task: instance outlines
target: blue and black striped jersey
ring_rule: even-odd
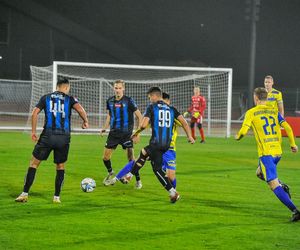
[[[150,140],[150,144],[154,145],[158,148],[163,149],[168,149],[170,145],[172,138],[173,131],[174,121],[180,114],[177,109],[173,107],[168,105],[162,101],[158,101],[157,103],[150,104],[147,108],[144,116],[149,118],[150,120],[152,131],[152,136]]]
[[[61,133],[70,133],[71,127],[71,110],[74,104],[78,103],[78,100],[75,98],[58,91],[45,95],[41,98],[36,107],[45,112],[45,118],[44,129],[51,131]]]
[[[115,96],[111,96],[107,101],[107,110],[109,111],[110,117],[110,130],[113,132],[119,132],[132,133],[134,125],[134,113],[137,109],[137,106],[135,102],[132,98],[127,96],[123,96],[120,100],[116,100]]]

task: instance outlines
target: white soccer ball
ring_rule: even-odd
[[[90,178],[84,178],[81,182],[81,189],[85,192],[92,192],[95,188],[96,187],[96,183],[94,179]]]

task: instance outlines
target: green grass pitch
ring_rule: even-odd
[[[300,249],[300,223],[289,223],[290,213],[277,199],[264,182],[257,179],[255,173],[257,162],[256,146],[253,137],[249,136],[237,143],[234,139],[208,138],[206,144],[197,143],[193,145],[188,144],[185,138],[179,137],[177,144],[177,170],[178,190],[183,198],[175,204],[169,204],[168,194],[162,187],[152,172],[148,162],[141,172],[143,186],[142,190],[134,190],[134,181],[126,186],[118,182],[115,186],[103,187],[102,181],[106,174],[101,158],[106,137],[94,135],[72,135],[69,158],[66,168],[65,182],[61,195],[62,204],[51,204],[54,188],[55,170],[52,156],[40,166],[27,203],[21,204],[13,201],[22,190],[24,176],[27,169],[34,144],[31,142],[29,134],[12,132],[0,132],[1,179],[0,184],[0,249],[265,249]],[[287,138],[283,142],[284,154],[278,168],[279,178],[290,185],[293,199],[296,205],[300,206],[300,183],[299,154],[292,154],[289,150]],[[93,177],[97,183],[97,187],[93,193],[85,193],[80,190],[80,181],[85,177]],[[112,158],[114,170],[118,171],[126,163],[124,150],[118,148]],[[143,137],[140,144],[136,145],[135,155],[137,156],[141,147],[147,144],[149,138]]]

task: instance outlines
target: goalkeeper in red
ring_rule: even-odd
[[[278,111],[271,107],[267,106],[268,91],[264,88],[256,88],[254,91],[254,101],[256,106],[246,112],[244,121],[242,127],[236,136],[236,139],[239,140],[246,135],[250,127],[252,128],[257,144],[259,160],[259,166],[265,180],[268,184],[270,188],[280,201],[293,213],[291,220],[292,222],[300,220],[300,212],[294,204],[288,194],[283,188],[278,179],[277,174],[277,165],[281,158],[282,151],[281,144],[282,140],[280,127],[282,127],[286,130],[289,140],[291,151],[295,153],[298,151],[297,145],[295,143],[293,132],[291,128]]]
[[[205,143],[205,139],[204,132],[202,125],[204,116],[204,112],[206,107],[206,101],[204,96],[201,96],[200,88],[198,87],[194,87],[194,94],[191,99],[192,101],[191,105],[188,110],[189,111],[184,113],[185,118],[189,113],[191,116],[190,126],[191,128],[192,136],[196,141],[195,128],[196,123],[201,136],[201,140],[200,143]]]

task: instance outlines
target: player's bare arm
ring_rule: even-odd
[[[36,129],[37,125],[38,115],[39,114],[41,110],[39,108],[35,107],[32,112],[32,127],[31,138],[33,141],[37,141],[38,140],[38,136],[36,134]]]
[[[73,109],[75,109],[75,110],[79,115],[83,121],[82,125],[82,129],[87,129],[89,125],[88,124],[88,120],[86,112],[82,106],[78,103],[76,103],[75,105],[74,103]]]
[[[110,118],[110,116],[109,111],[107,111],[107,114],[105,123],[103,127],[100,131],[100,135],[103,136],[103,132],[104,134],[109,127],[110,123],[111,116]]]
[[[294,153],[298,152],[298,148],[295,142],[293,131],[289,124],[285,121],[280,124],[285,130],[288,136],[291,149],[292,152]]]
[[[132,140],[136,140],[136,138],[144,129],[148,127],[150,119],[147,117],[143,117],[141,124],[141,126],[132,134],[131,138]]]
[[[193,137],[192,136],[190,127],[189,127],[187,122],[182,115],[179,115],[177,118],[177,120],[181,123],[184,130],[190,143],[193,144],[195,143],[195,141]]]
[[[134,113],[138,120],[138,126],[136,127],[140,127],[142,123],[143,117],[143,116],[138,108]]]
[[[138,108],[134,113],[138,121],[138,123],[136,125],[136,131],[138,131],[138,127],[139,129],[142,123],[143,117],[143,116]],[[139,143],[140,139],[139,134],[138,132],[134,138],[132,138],[133,142],[133,143],[137,144],[135,143]]]

